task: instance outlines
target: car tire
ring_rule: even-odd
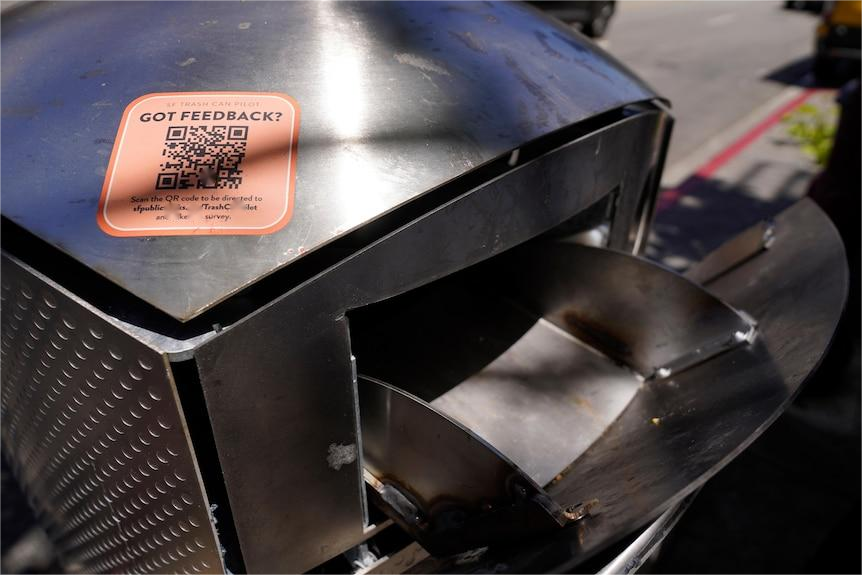
[[[606,33],[609,22],[614,11],[612,3],[597,3],[599,6],[592,15],[592,19],[584,24],[583,29],[584,34],[592,38],[600,38]]]

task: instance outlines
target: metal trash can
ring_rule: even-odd
[[[808,201],[729,242],[685,278],[638,257],[646,241],[672,121],[665,105],[651,89],[582,36],[517,3],[290,3],[24,4],[3,15],[2,437],[4,453],[70,572],[297,572],[312,569],[375,535],[369,512],[383,511],[432,556],[424,569],[466,569],[444,561],[467,554],[512,571],[574,566],[678,503],[750,443],[785,407],[827,347],[847,293],[841,241],[820,211]]]

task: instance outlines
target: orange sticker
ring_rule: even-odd
[[[299,106],[288,95],[276,93],[206,92],[202,93],[159,93],[142,96],[128,105],[122,118],[103,186],[97,219],[102,231],[114,236],[196,235],[229,234],[262,235],[278,231],[292,216],[299,117]]]

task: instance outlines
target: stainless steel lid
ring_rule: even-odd
[[[651,89],[581,36],[517,3],[197,3],[122,3],[23,5],[4,14],[2,33],[2,127],[3,215],[175,318],[185,321],[253,282],[417,196],[531,140],[604,111],[656,96]],[[97,204],[120,119],[126,105],[147,92],[278,91],[292,96],[302,109],[293,218],[286,227],[268,236],[111,237],[99,229],[96,218]]]

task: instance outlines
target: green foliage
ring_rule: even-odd
[[[815,161],[817,165],[824,166],[828,160],[833,144],[837,120],[837,107],[833,106],[825,110],[809,103],[805,103],[782,118],[782,122],[787,126],[788,134],[800,144],[803,151]]]

